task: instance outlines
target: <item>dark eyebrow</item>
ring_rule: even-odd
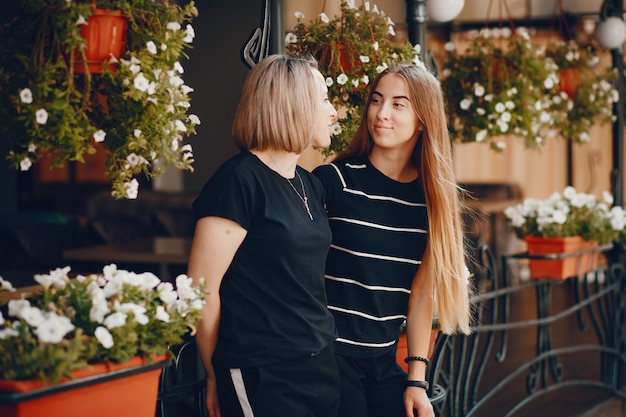
[[[399,96],[395,96],[391,98],[396,99],[404,99],[408,101],[410,101],[410,99],[406,96],[401,95]],[[380,92],[376,91],[375,90],[372,94],[372,96],[377,95],[381,97],[384,97]]]

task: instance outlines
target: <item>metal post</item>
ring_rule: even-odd
[[[618,206],[624,205],[624,189],[623,185],[624,163],[623,159],[624,147],[624,52],[624,48],[621,46],[611,51],[613,62],[613,67],[618,73],[615,85],[619,95],[619,100],[613,106],[613,115],[616,117],[612,127],[613,137],[613,169],[611,175],[612,192],[614,196],[614,204]]]
[[[432,70],[431,65],[431,61],[428,55],[426,44],[426,23],[427,17],[426,4],[427,0],[406,0],[406,21],[409,41],[414,45],[419,44],[421,47],[421,59],[429,70]]]
[[[283,0],[270,0],[270,44],[269,53],[272,54],[283,53],[285,47],[284,43],[285,35],[283,20]]]

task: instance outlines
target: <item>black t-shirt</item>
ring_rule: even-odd
[[[216,364],[233,368],[262,365],[280,360],[319,352],[333,340],[335,335],[334,321],[327,307],[323,276],[325,263],[331,239],[331,234],[323,203],[323,192],[319,180],[298,166],[297,171],[302,180],[313,220],[309,216],[303,201],[292,186],[303,196],[302,188],[297,175],[291,182],[269,168],[252,153],[244,151],[225,162],[207,183],[193,204],[196,217],[216,216],[233,220],[247,230],[247,235],[237,252],[223,279],[220,289],[221,303],[221,315],[217,346],[213,359]]]
[[[419,267],[426,245],[428,234],[428,221],[424,193],[419,180],[403,183],[390,179],[374,167],[367,157],[353,157],[345,160],[316,168],[313,173],[320,178],[325,189],[327,210],[333,241],[327,258],[326,285],[329,307],[335,318],[338,334],[335,345],[335,352],[352,357],[375,357],[392,350],[399,335],[399,327],[406,318],[413,279]]]

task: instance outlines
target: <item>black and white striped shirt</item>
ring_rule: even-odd
[[[333,241],[328,255],[325,274],[329,308],[334,315],[338,331],[335,347],[336,352],[353,357],[374,357],[392,349],[398,337],[400,324],[406,319],[411,285],[421,261],[426,245],[428,224],[424,193],[419,179],[409,183],[401,183],[387,177],[375,168],[365,156],[318,167],[313,173],[321,179],[325,187],[327,211],[333,235]]]

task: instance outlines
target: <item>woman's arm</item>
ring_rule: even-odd
[[[219,404],[217,400],[215,377],[211,360],[215,349],[220,318],[220,300],[219,291],[221,282],[237,251],[248,232],[236,222],[218,217],[205,217],[198,220],[191,248],[187,275],[193,278],[196,284],[200,278],[205,278],[207,294],[195,338],[200,356],[207,373],[207,407],[211,416],[220,417]]]
[[[407,340],[409,356],[427,358],[432,326],[434,299],[434,291],[433,280],[428,271],[427,265],[423,262],[418,271],[413,281],[409,303],[407,319]],[[419,417],[430,417],[435,415],[425,390],[424,388],[410,386],[406,388],[404,398],[405,408],[407,417],[414,417],[413,410],[417,410]],[[408,381],[426,381],[426,363],[417,360],[408,362]]]

